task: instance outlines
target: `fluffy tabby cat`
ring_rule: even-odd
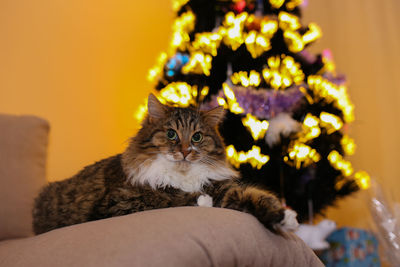
[[[270,230],[277,231],[282,228],[292,230],[298,225],[293,211],[285,210],[274,195],[250,186],[239,185],[238,175],[226,161],[224,144],[216,129],[225,111],[220,107],[207,112],[186,108],[169,107],[160,103],[154,95],[150,95],[148,101],[148,114],[136,136],[132,138],[129,146],[123,153],[100,161],[87,167],[71,178],[62,181],[51,183],[44,188],[36,200],[33,212],[33,228],[37,235],[60,227],[152,209],[182,206],[210,206],[228,208],[251,213]]]

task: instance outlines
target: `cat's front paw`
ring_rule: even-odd
[[[284,217],[282,221],[277,225],[276,226],[285,231],[289,231],[291,232],[297,230],[297,229],[299,226],[299,224],[296,218],[297,217],[297,213],[294,211],[290,209],[285,209],[284,213]]]
[[[212,197],[206,194],[204,195],[200,195],[197,200],[197,204],[198,206],[207,207],[211,207],[213,206],[213,202]]]

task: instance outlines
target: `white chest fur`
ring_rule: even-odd
[[[217,166],[212,166],[201,163],[184,163],[188,165],[183,168],[178,163],[171,161],[159,154],[150,164],[144,164],[138,168],[129,170],[128,178],[132,184],[147,184],[154,188],[162,188],[169,186],[179,189],[186,192],[198,192],[202,190],[203,186],[213,180],[217,180],[217,181],[229,179],[237,177],[237,173],[229,167],[229,165],[224,163]]]

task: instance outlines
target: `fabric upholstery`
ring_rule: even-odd
[[[45,120],[32,116],[19,116],[0,114],[0,240],[9,238],[24,237],[32,235],[32,217],[31,213],[34,197],[38,194],[39,188],[46,183],[45,173],[49,126]]]
[[[0,242],[0,266],[60,266],[167,266],[189,266],[193,267],[222,266],[304,266],[310,267],[323,265],[311,250],[298,238],[291,234],[286,237],[276,235],[267,230],[252,215],[232,210],[217,208],[193,207],[181,207],[148,211],[67,227],[55,230],[30,238]]]

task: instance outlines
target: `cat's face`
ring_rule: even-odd
[[[123,167],[129,182],[133,185],[147,184],[155,189],[170,186],[188,192],[196,192],[201,191],[204,185],[213,180],[218,181],[238,177],[238,173],[232,169],[226,161],[224,144],[216,129],[224,114],[224,109],[220,107],[207,112],[198,111],[193,109],[169,107],[161,104],[154,95],[150,95],[148,103],[148,115],[138,133],[132,140],[131,144],[123,154]]]
[[[152,156],[161,156],[172,162],[174,162],[182,167],[188,167],[192,164],[199,163],[214,165],[216,162],[225,160],[225,156],[224,147],[221,138],[217,132],[216,127],[218,123],[223,117],[224,112],[222,107],[206,112],[201,112],[193,109],[185,108],[178,108],[162,105],[154,96],[150,96],[148,107],[149,114],[135,140],[142,153]]]

